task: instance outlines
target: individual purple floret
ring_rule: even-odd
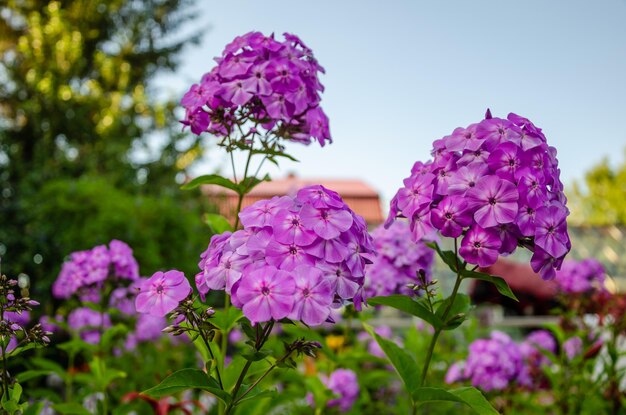
[[[549,146],[543,133],[527,119],[512,113],[505,119],[488,117],[479,123],[454,130],[452,134],[434,142],[432,153],[433,159],[425,163],[417,162],[413,167],[411,173],[392,200],[387,227],[398,217],[408,218],[414,241],[430,238],[437,232],[446,237],[461,238],[459,254],[468,263],[485,267],[494,264],[499,256],[511,254],[518,246],[528,247],[534,254],[531,260],[531,267],[545,279],[552,279],[571,246],[567,230],[566,220],[568,212],[555,149]]]
[[[104,329],[111,327],[111,322],[108,313],[102,313],[87,307],[81,307],[76,309],[75,309],[68,315],[67,322],[70,328],[78,332],[81,338],[86,342],[92,344],[98,344]]]
[[[307,144],[316,139],[322,146],[331,140],[327,117],[319,105],[324,88],[317,76],[325,71],[318,63],[311,50],[297,36],[285,33],[283,41],[275,39],[274,35],[266,36],[259,32],[250,32],[233,40],[224,50],[221,56],[216,58],[217,66],[203,76],[199,84],[194,84],[180,101],[186,112],[186,117],[181,122],[197,135],[206,132],[219,137],[229,136],[236,127],[249,120],[255,120],[255,130],[272,131],[276,137]]]
[[[121,279],[133,281],[139,277],[138,265],[132,253],[132,249],[122,241],[112,240],[109,244],[109,249],[104,245],[97,246],[89,250],[75,252],[71,254],[69,261],[64,262],[60,273],[52,286],[53,297],[60,299],[68,299],[73,295],[77,294],[83,301],[98,302],[100,297],[100,292],[106,280],[117,280]]]
[[[417,275],[418,271],[423,270],[429,280],[435,252],[423,243],[414,243],[411,239],[411,232],[407,223],[402,221],[396,221],[387,229],[381,226],[375,229],[372,234],[377,255],[371,255],[372,264],[367,265],[366,270],[365,291],[368,297],[375,296],[385,296],[400,293],[410,293],[411,291],[406,285],[411,284],[420,284]]]
[[[327,404],[328,407],[338,407],[340,411],[344,413],[350,411],[358,397],[359,393],[359,385],[356,374],[352,370],[346,369],[337,369],[328,377],[322,376],[321,379],[324,384],[330,391],[339,396],[338,398],[329,400]]]
[[[599,261],[590,258],[580,261],[569,260],[564,262],[560,270],[556,274],[556,281],[560,291],[567,294],[575,294],[589,292],[595,290],[605,290],[605,285],[606,273],[604,267]]]
[[[199,291],[203,296],[210,290],[225,290],[231,297],[232,303],[243,310],[245,316],[255,323],[288,318],[301,321],[308,325],[319,325],[328,319],[332,308],[352,301],[358,308],[363,298],[363,287],[366,257],[374,249],[365,221],[348,207],[337,193],[318,185],[306,187],[300,190],[295,197],[276,197],[270,200],[262,200],[242,210],[239,216],[244,229],[213,236],[207,250],[201,255],[200,272],[195,279]]]
[[[162,317],[176,308],[192,291],[190,284],[182,272],[175,270],[171,270],[166,272],[157,272],[151,277],[143,281],[140,286],[140,290],[135,301],[136,312],[149,314],[158,317]]]

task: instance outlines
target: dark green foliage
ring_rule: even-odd
[[[199,250],[208,243],[209,236],[201,224],[198,192],[182,192],[175,180],[203,153],[197,138],[183,135],[174,113],[177,100],[163,100],[153,88],[153,79],[161,72],[175,69],[183,46],[198,37],[180,33],[181,25],[193,19],[194,11],[190,0],[75,0],[69,1],[7,0],[0,5],[0,172],[0,251],[4,272],[12,276],[24,271],[38,284],[50,286],[65,255],[76,249],[82,249],[117,238],[127,241],[136,252],[143,273],[147,274],[159,268],[177,267],[188,272],[197,264]],[[33,260],[38,254],[43,256],[43,264]]]
[[[41,267],[52,274],[40,282],[34,281],[34,289],[45,293],[58,272],[61,264],[58,260],[73,251],[87,249],[99,244],[106,244],[112,239],[119,239],[128,243],[133,249],[142,275],[150,275],[158,270],[175,268],[185,272],[189,278],[196,273],[200,253],[205,249],[210,237],[209,231],[201,220],[201,214],[193,204],[187,206],[174,197],[134,196],[115,188],[104,179],[84,177],[78,180],[60,180],[47,183],[36,195],[45,202],[29,201],[27,233],[32,236],[33,248],[43,256]]]

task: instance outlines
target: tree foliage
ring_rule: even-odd
[[[621,164],[613,168],[606,159],[595,166],[585,174],[583,183],[575,183],[572,189],[570,206],[572,207],[572,214],[574,220],[583,224],[600,226],[613,225],[626,225],[626,156]]]
[[[106,188],[101,195],[93,194],[94,199],[84,200],[84,208],[105,195],[123,191],[130,207],[142,202],[141,195],[158,194],[160,198],[186,198],[185,207],[164,200],[162,208],[175,215],[193,215],[199,223],[198,205],[190,200],[198,195],[180,193],[175,178],[200,152],[198,141],[182,134],[173,113],[176,103],[158,97],[151,85],[159,72],[176,69],[181,50],[188,42],[196,40],[198,36],[181,34],[182,25],[194,18],[190,0],[6,0],[0,8],[0,247],[5,271],[53,278],[63,256],[71,250],[88,248],[90,243],[106,235],[123,239],[124,235],[112,232],[107,223],[98,220],[103,211],[83,209],[79,211],[86,223],[92,218],[104,228],[88,227],[94,233],[100,232],[102,236],[81,235],[73,229],[51,226],[50,219],[34,212],[54,212],[65,196],[56,197],[50,191],[53,182],[66,184],[85,175],[103,178],[103,182],[92,181],[80,182]],[[120,211],[128,222],[143,223],[145,210]],[[132,155],[148,149],[155,151],[155,136],[161,144],[157,157],[141,159]],[[32,262],[35,254],[44,255],[45,268]],[[177,232],[184,221],[159,232]],[[121,205],[110,204],[110,209],[122,209]],[[165,265],[148,259],[153,266]],[[63,226],[70,226],[69,221],[61,221]]]

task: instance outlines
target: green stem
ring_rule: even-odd
[[[7,359],[6,357],[7,353],[6,348],[3,344],[2,351],[3,372],[2,375],[3,391],[3,395],[7,400],[9,395],[8,392],[8,376]]]
[[[238,378],[235,386],[232,393],[233,401],[226,407],[225,414],[226,415],[230,414],[230,412],[238,402],[237,394],[244,380],[247,373],[253,362],[249,360],[247,361]],[[259,351],[267,340],[268,339],[274,324],[274,321],[270,321],[265,328],[261,331],[257,331],[257,337],[255,347],[255,351]]]
[[[454,287],[448,304],[442,316],[441,321],[445,324],[458,292],[463,278],[461,274],[461,265],[458,260],[458,243],[455,237],[454,244],[454,249],[456,260],[456,271],[457,275]],[[437,341],[443,328],[436,328],[430,342],[421,375],[420,386],[424,386],[432,357]]]

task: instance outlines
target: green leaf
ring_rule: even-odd
[[[186,190],[193,189],[201,185],[210,184],[216,185],[222,187],[235,191],[239,194],[239,185],[228,179],[219,175],[213,174],[200,176],[195,178],[189,182],[181,186],[181,189]]]
[[[210,322],[223,332],[230,332],[234,328],[238,321],[244,317],[242,311],[235,307],[230,307],[226,312],[222,310],[216,310],[213,316],[211,317]]]
[[[275,389],[265,390],[260,390],[259,386],[255,386],[244,398],[237,401],[237,405],[245,402],[251,400],[257,400],[269,398],[273,398],[277,395],[277,391]],[[242,384],[242,389],[241,387],[240,394],[247,390],[251,386],[249,385]]]
[[[231,396],[220,388],[216,380],[201,370],[188,368],[180,370],[167,377],[158,385],[141,393],[156,398],[167,396],[183,391],[191,389],[198,389],[206,391],[214,395],[228,405],[231,400]]]
[[[470,407],[476,413],[480,415],[499,414],[487,400],[480,391],[472,387],[468,387],[451,390],[446,390],[441,388],[427,387],[420,387],[413,390],[412,397],[415,402],[424,403],[436,401],[445,401],[462,403]]]
[[[31,404],[30,404],[24,411],[23,415],[40,415],[43,411],[44,403],[42,402],[35,402]]]
[[[270,354],[269,351],[264,350],[261,350],[257,351],[252,351],[248,353],[242,353],[241,356],[245,359],[252,362],[259,361],[265,359]]]
[[[457,265],[462,265],[463,261],[457,257],[453,251],[442,251],[438,244],[435,242],[430,242],[425,244],[436,251],[438,255],[443,261],[452,271],[452,272],[457,273]]]
[[[407,391],[411,392],[417,388],[419,381],[419,377],[420,370],[416,362],[411,355],[406,352],[395,343],[382,337],[375,333],[372,327],[364,323],[363,324],[365,329],[376,341],[389,359],[393,366],[396,370],[405,384]]]
[[[52,406],[52,409],[62,414],[67,415],[90,415],[92,414],[88,411],[81,405],[77,403],[63,403],[57,404]]]
[[[49,370],[29,370],[19,373],[16,377],[18,381],[18,382],[22,382],[22,383],[35,378],[48,375],[54,373],[53,371]]]
[[[471,306],[470,298],[467,294],[457,293],[455,297],[454,303],[451,307],[443,327],[444,330],[450,330],[455,328],[464,322],[469,311]],[[451,297],[448,297],[439,304],[435,314],[443,320],[443,315],[445,312],[451,301]]]
[[[518,302],[517,298],[510,288],[507,282],[503,278],[475,271],[463,270],[461,275],[466,278],[470,278],[475,279],[486,281],[492,283],[501,294]]]
[[[238,192],[240,195],[244,195],[250,192],[256,186],[264,181],[271,181],[270,176],[266,174],[263,178],[260,179],[255,177],[248,177],[240,182],[238,186]]]
[[[232,229],[231,225],[225,217],[219,214],[211,213],[207,213],[204,217],[205,222],[209,227],[214,234],[221,234],[227,231],[231,231]]]
[[[253,154],[263,154],[274,157],[283,157],[295,162],[300,162],[296,158],[286,153],[270,149],[255,149],[251,150],[252,155]]]
[[[393,295],[389,296],[384,296],[374,297],[367,300],[368,304],[375,305],[385,305],[407,313],[422,319],[430,324],[436,329],[443,327],[443,323],[440,318],[440,317],[430,311],[428,307],[421,301],[416,301],[405,295]]]

